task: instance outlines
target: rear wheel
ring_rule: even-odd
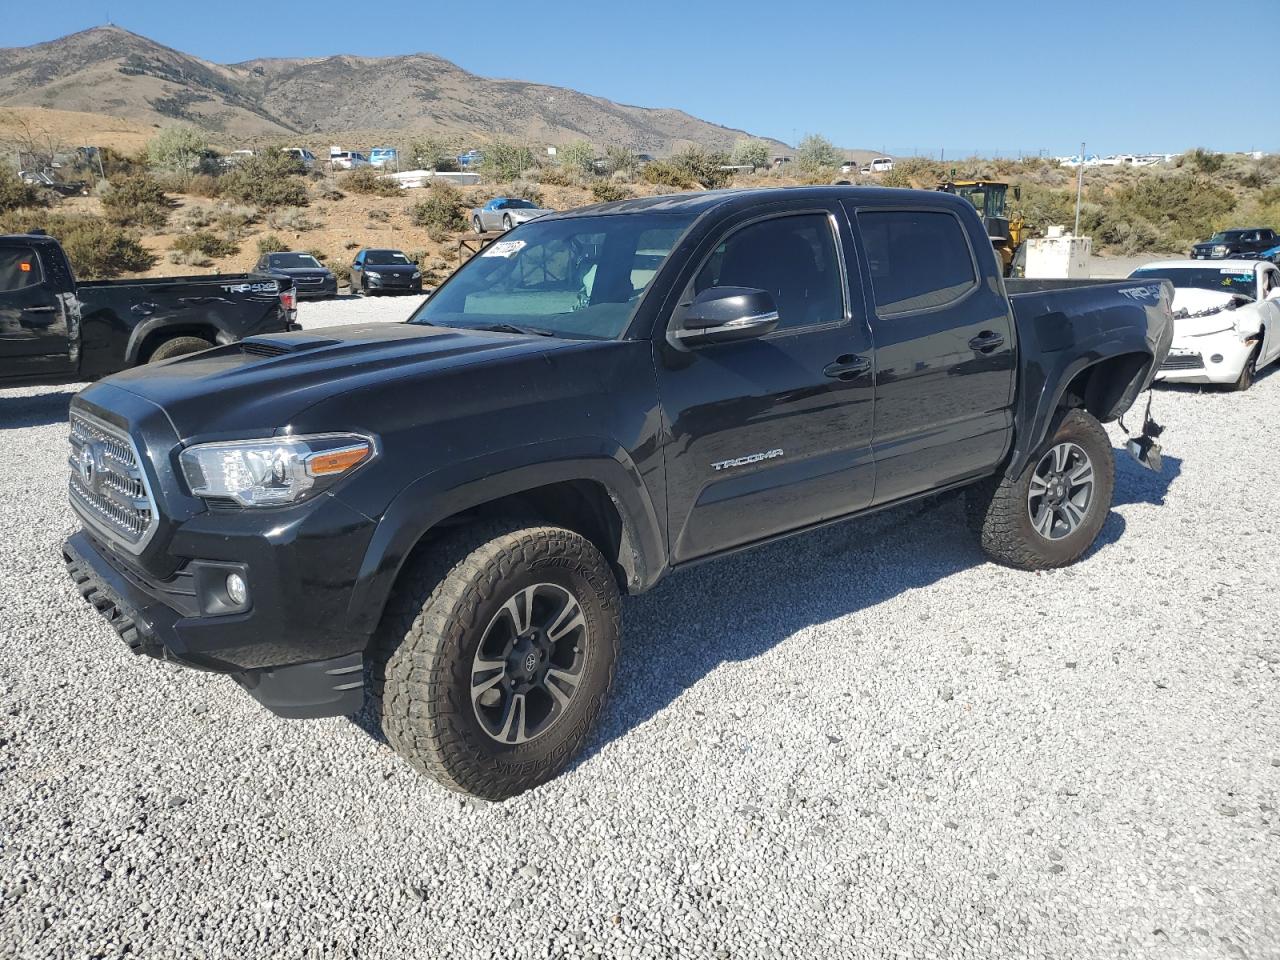
[[[504,215],[502,221],[502,226],[504,231],[509,231],[513,228],[513,224],[510,215]]]
[[[214,346],[208,341],[199,337],[183,336],[172,338],[159,345],[150,355],[148,362],[153,363],[171,359],[180,356],[208,349]]]
[[[597,549],[584,538],[568,530],[513,521],[466,529],[433,545],[402,574],[375,639],[372,676],[373,700],[389,743],[413,766],[454,790],[497,801],[512,796],[552,779],[580,752],[595,723],[612,682],[619,638],[619,595],[612,571]]]
[[[1020,569],[1043,569],[1064,566],[1077,560],[1095,540],[1110,508],[1114,484],[1114,457],[1107,434],[1095,417],[1081,410],[1072,410],[1063,418],[1053,436],[1048,439],[1015,480],[1006,476],[969,489],[966,500],[970,519],[979,534],[983,548],[995,561]]]
[[[484,232],[480,218],[477,216],[473,216],[472,223],[473,231],[478,235]]]

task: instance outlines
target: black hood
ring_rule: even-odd
[[[390,264],[386,265],[370,264],[365,264],[365,271],[382,274],[409,275],[418,270],[418,266],[414,264]]]
[[[257,337],[163,364],[133,368],[102,381],[141,396],[164,409],[181,439],[274,431],[312,405],[370,385],[410,376],[419,377],[473,363],[540,355],[575,342],[544,337],[399,323],[376,322]],[[85,394],[92,401],[92,385]]]
[[[266,273],[292,278],[310,278],[319,277],[326,278],[333,275],[329,269],[324,267],[296,267],[292,268],[270,268]]]

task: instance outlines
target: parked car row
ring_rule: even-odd
[[[350,292],[361,296],[380,293],[422,293],[422,275],[419,266],[405,253],[397,249],[361,248],[346,271]],[[336,296],[340,285],[337,274],[307,252],[290,251],[264,254],[255,265],[255,272],[262,275],[287,280],[295,291],[298,299],[326,298]]]

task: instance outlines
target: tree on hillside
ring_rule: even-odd
[[[449,172],[459,170],[457,158],[460,151],[460,145],[455,139],[436,135],[423,135],[411,139],[406,148],[406,158],[412,165],[425,170]]]
[[[840,166],[843,160],[842,155],[830,141],[818,134],[808,134],[801,141],[797,149],[796,162],[803,171],[814,173]]]
[[[596,156],[595,148],[588,142],[584,140],[578,140],[559,148],[557,154],[557,158],[566,169],[585,175],[591,175],[597,172],[594,163]]]

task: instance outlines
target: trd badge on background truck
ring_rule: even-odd
[[[1093,543],[1111,504],[1114,463],[1103,423],[1118,418],[1150,384],[1173,336],[1167,283],[1132,297],[1130,283],[1007,283],[977,214],[965,200],[935,192],[827,187],[706,193],[625,201],[539,217],[462,266],[409,320],[262,336],[96,383],[72,402],[72,462],[70,497],[84,528],[65,543],[66,566],[81,590],[135,651],[230,676],[282,717],[351,714],[369,696],[389,741],[414,766],[453,788],[489,798],[505,798],[552,778],[582,748],[607,697],[619,651],[619,594],[642,592],[685,564],[882,507],[963,486],[974,528],[992,558],[1023,570],[1071,564]]]

